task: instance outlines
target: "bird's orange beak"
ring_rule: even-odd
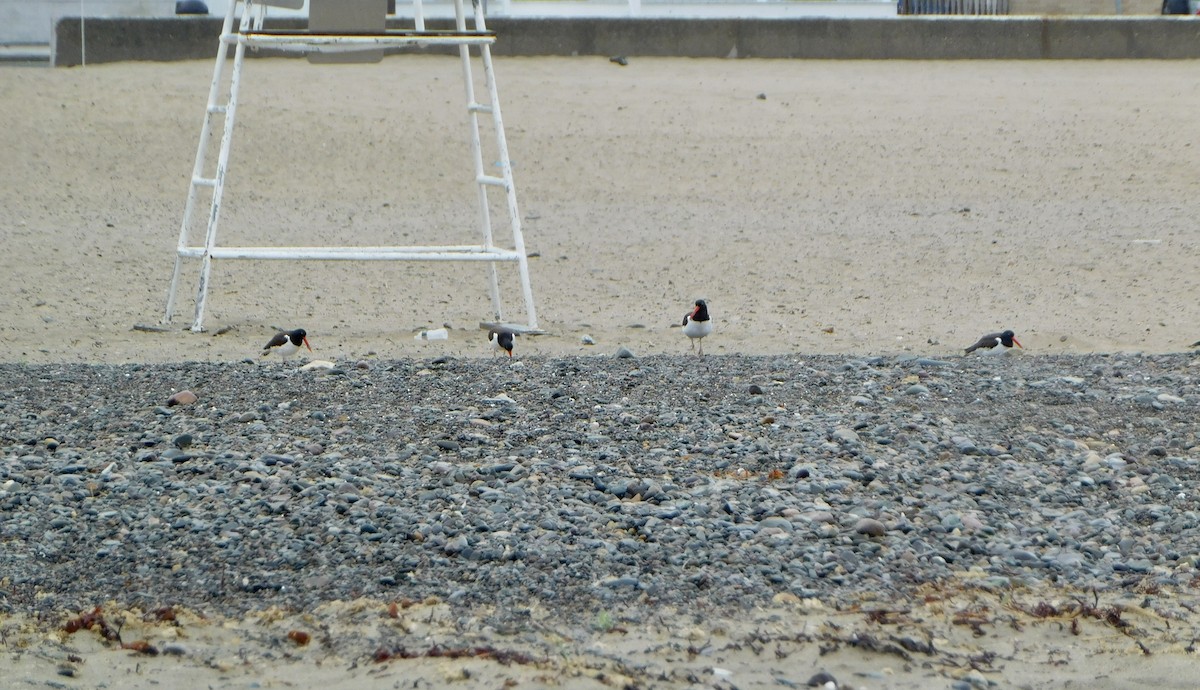
[[[1013,337],[1013,343],[1017,346],[1023,349],[1023,347],[1020,342],[1015,338],[1017,337]]]
[[[303,341],[305,345],[308,349],[309,351],[313,351],[308,341],[306,335],[303,339]]]
[[[699,306],[695,306],[690,316],[694,318],[698,313],[700,309],[700,307]]]

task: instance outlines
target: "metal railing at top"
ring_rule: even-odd
[[[898,0],[897,9],[897,14],[902,15],[1007,15],[1010,11],[1010,0]]]
[[[488,17],[671,17],[694,18],[731,17],[767,17],[772,18],[801,17],[855,18],[866,17],[879,18],[896,16],[896,0],[586,0],[478,0]],[[424,14],[431,19],[452,17],[453,0],[424,0]],[[282,9],[272,6],[267,14],[274,18],[307,18],[307,9]],[[230,0],[205,0],[211,15],[222,16]],[[413,3],[409,0],[396,0],[396,17],[411,16]]]

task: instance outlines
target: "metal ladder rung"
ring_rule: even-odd
[[[514,250],[492,247],[479,246],[375,247],[315,247],[246,247],[230,246],[207,248],[203,246],[180,247],[177,255],[190,258],[202,258],[206,255],[214,259],[300,260],[342,260],[365,261],[381,260],[464,261],[489,261],[516,262],[522,256]]]
[[[224,34],[219,38],[223,43],[259,48],[270,48],[283,51],[304,52],[331,52],[360,50],[390,46],[467,45],[489,45],[495,42],[494,35],[480,33],[460,34],[403,34],[399,33],[378,35],[316,35],[305,32],[296,34],[260,33],[236,33]]]
[[[506,186],[505,180],[499,177],[484,175],[477,178],[477,183],[485,185],[504,187]]]
[[[215,188],[217,182],[215,178],[193,177],[192,184],[196,186]]]
[[[491,114],[493,111],[491,104],[475,103],[468,104],[468,111],[473,112],[486,113]]]
[[[224,105],[212,105],[207,107],[207,112],[211,114],[226,114],[228,110],[228,107]]]

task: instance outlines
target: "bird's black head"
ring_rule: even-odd
[[[695,307],[691,315],[691,320],[696,321],[708,321],[710,318],[707,308],[706,300],[700,299],[694,302]]]
[[[1000,334],[1001,343],[1003,346],[1011,348],[1015,345],[1023,349],[1019,341],[1016,339],[1014,331],[1010,330],[1005,330]]]
[[[489,340],[494,340],[499,347],[507,352],[511,358],[514,345],[514,333],[506,330],[493,330],[489,332]]]
[[[313,351],[307,340],[307,332],[303,329],[294,329],[296,330],[289,331],[287,335],[292,344],[299,348],[302,344],[311,351]]]

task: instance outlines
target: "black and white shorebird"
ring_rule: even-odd
[[[514,342],[515,332],[504,328],[494,328],[489,330],[488,336],[490,344],[494,351],[504,350],[510,358],[512,357]]]
[[[713,327],[705,299],[695,301],[693,310],[685,316],[682,323],[684,335],[688,336],[694,352],[696,349],[697,340],[699,342],[699,356],[703,356],[703,339],[712,333]]]
[[[1012,330],[1006,330],[1004,331],[985,335],[979,339],[976,343],[965,349],[965,354],[969,354],[977,350],[986,350],[988,354],[1002,354],[1008,352],[1014,345],[1019,348],[1023,348]]]
[[[308,341],[306,332],[303,328],[277,333],[263,348],[262,357],[275,353],[285,360],[297,353],[302,345],[313,351]]]

